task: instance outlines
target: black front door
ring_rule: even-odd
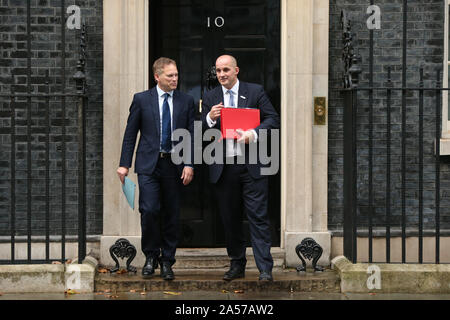
[[[179,89],[193,96],[197,105],[197,120],[200,120],[200,101],[207,86],[207,73],[215,63],[216,58],[223,54],[230,54],[236,57],[240,69],[239,80],[258,83],[264,86],[276,110],[280,112],[280,0],[150,0],[150,66],[159,56],[165,56],[176,60],[179,72]],[[195,176],[193,181],[185,190],[181,209],[182,229],[180,247],[225,247],[225,236],[208,178],[207,165],[195,165]],[[271,222],[273,246],[280,246],[280,174],[269,177],[269,214]],[[249,246],[250,241],[247,223],[245,219],[246,232]],[[150,69],[150,83],[154,83],[152,71]]]

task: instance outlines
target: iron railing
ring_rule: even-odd
[[[78,263],[82,262],[86,255],[86,114],[87,102],[85,68],[86,26],[82,25],[77,70],[73,76],[76,86],[75,92],[68,92],[66,70],[65,0],[61,0],[61,74],[58,83],[61,89],[58,93],[50,91],[50,80],[49,71],[46,72],[45,81],[46,92],[33,92],[31,79],[32,75],[31,59],[32,55],[31,42],[31,1],[27,0],[27,45],[26,92],[15,92],[15,76],[11,74],[10,92],[0,92],[0,98],[3,105],[3,118],[9,118],[10,126],[1,128],[1,136],[9,139],[9,148],[10,158],[8,162],[9,198],[9,206],[3,205],[0,215],[3,219],[9,216],[9,236],[2,235],[2,243],[10,243],[10,256],[0,260],[0,264],[18,264],[49,263],[55,261],[65,262],[67,242],[78,241]],[[68,188],[77,190],[76,204],[78,213],[77,234],[67,234],[67,208]],[[45,242],[45,254],[37,258],[32,256],[33,242]],[[18,242],[27,242],[26,258],[17,258]],[[70,152],[77,153],[78,159],[68,159],[68,144],[76,143],[77,149]],[[59,242],[61,246],[60,256],[56,258],[50,246],[51,242]],[[17,212],[19,207],[26,212],[26,226],[24,229]],[[68,168],[67,162],[74,164],[78,182],[74,185],[70,185],[74,167]],[[33,219],[42,222],[39,234],[34,233],[32,223]],[[60,162],[61,169],[49,168],[52,163],[50,158],[55,153],[58,157],[53,163]],[[52,172],[59,171],[60,189],[52,185],[57,179],[50,176]],[[73,131],[73,127],[67,127],[67,122],[76,117],[76,135]],[[44,120],[33,118],[34,114],[44,111]],[[34,194],[33,183],[38,183],[42,191]],[[36,198],[40,204],[45,203],[43,208],[36,208],[33,203]],[[35,170],[32,162],[41,162],[41,169]],[[26,154],[26,161],[16,158],[19,153]],[[56,209],[51,197],[60,199]],[[60,221],[60,227],[51,227],[55,220]],[[26,183],[25,196],[19,186]],[[45,146],[43,150],[35,147],[42,142]],[[55,234],[54,229],[58,229],[59,234]],[[18,118],[18,114],[27,116]],[[8,256],[2,251],[2,257]],[[55,113],[60,113],[56,120]],[[53,122],[58,122],[57,129]],[[9,213],[5,211],[9,207]],[[58,218],[52,218],[51,214]]]
[[[359,76],[362,71],[360,66],[361,58],[353,47],[353,35],[351,29],[351,23],[344,10],[341,14],[341,24],[343,31],[343,50],[344,72],[342,93],[344,108],[344,172],[344,219],[343,223],[344,255],[355,264],[358,260],[357,243],[358,236],[367,235],[368,241],[367,254],[369,263],[374,262],[374,236],[381,236],[385,238],[385,262],[392,263],[391,241],[394,234],[401,237],[401,263],[412,262],[424,263],[424,232],[435,237],[435,263],[440,263],[441,217],[440,153],[442,93],[448,89],[441,86],[441,70],[434,70],[436,76],[434,86],[424,87],[424,68],[419,69],[419,83],[415,86],[407,86],[406,62],[407,0],[403,5],[402,85],[394,87],[391,73],[393,68],[389,66],[385,70],[386,84],[374,87],[373,78],[373,30],[370,30],[369,69],[368,86],[359,86]],[[417,236],[418,243],[417,262],[407,258],[407,237],[412,235]],[[427,211],[427,230],[425,224],[424,206],[425,200],[429,211],[434,211],[434,230],[429,228],[431,216]],[[374,186],[374,168],[378,168],[378,180],[383,173],[385,181],[380,181]],[[378,113],[374,114],[374,95],[377,101]],[[430,193],[434,198],[434,204],[430,203]],[[434,173],[434,179],[430,180],[430,173]],[[361,124],[362,114],[366,122]],[[427,180],[423,177],[427,168]],[[430,120],[425,127],[424,119]],[[378,121],[374,122],[374,116],[378,116]],[[380,191],[380,185],[386,189]],[[381,118],[386,122],[380,123]]]

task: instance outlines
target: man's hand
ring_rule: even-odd
[[[216,105],[214,105],[211,109],[209,113],[209,117],[210,117],[212,121],[217,121],[217,120],[220,116],[220,110],[225,107],[224,106],[222,102],[220,104]]]
[[[237,140],[238,143],[242,143],[249,144],[249,142],[254,140],[255,138],[255,137],[252,131],[248,130],[249,131],[244,131],[240,129],[237,129],[236,132],[239,136],[239,137]]]
[[[186,166],[185,166],[183,170],[181,178],[183,181],[183,185],[187,185],[192,181],[194,174],[194,170],[192,167]]]
[[[124,181],[126,175],[127,177],[129,170],[129,169],[125,167],[120,167],[117,169],[117,173],[122,184],[124,184]]]

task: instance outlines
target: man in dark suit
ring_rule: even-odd
[[[262,86],[252,83],[240,82],[238,78],[239,68],[235,58],[225,54],[216,60],[216,72],[218,81],[221,85],[206,93],[203,98],[202,120],[204,129],[213,128],[220,129],[220,110],[225,107],[256,108],[260,109],[260,124],[256,129],[245,131],[238,131],[240,138],[236,141],[229,139],[225,140],[225,147],[223,163],[214,163],[209,166],[210,183],[214,183],[219,210],[225,229],[228,255],[231,260],[230,269],[225,273],[223,280],[230,280],[245,277],[246,255],[245,241],[242,222],[242,211],[246,213],[249,223],[252,246],[256,263],[260,273],[259,280],[273,280],[272,275],[273,261],[270,251],[271,244],[270,233],[270,227],[267,210],[268,204],[268,177],[261,174],[261,162],[249,163],[249,143],[257,143],[260,130],[279,128],[279,117],[268,98]],[[245,164],[238,164],[237,158],[245,154]]]
[[[153,65],[154,76],[157,86],[149,90],[135,94],[131,106],[123,141],[120,164],[117,172],[122,183],[131,166],[136,141],[137,133],[140,132],[140,138],[136,154],[135,171],[138,175],[139,193],[139,210],[141,214],[142,250],[146,257],[146,261],[141,274],[146,278],[152,276],[159,263],[161,267],[161,276],[166,280],[174,279],[172,266],[175,262],[175,253],[178,240],[179,225],[181,181],[184,185],[190,184],[194,173],[192,162],[188,164],[175,165],[170,158],[175,144],[171,139],[173,130],[180,129],[187,129],[193,138],[194,124],[194,103],[192,97],[176,90],[178,82],[178,73],[175,61],[167,58],[159,58]]]

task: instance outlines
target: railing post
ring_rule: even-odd
[[[356,113],[354,101],[356,96],[356,92],[357,91],[350,89],[343,92],[344,100],[344,175],[343,179],[344,183],[344,224],[343,228],[344,246],[344,255],[355,264],[357,257],[356,252],[357,248],[356,241],[356,162],[356,127],[354,122]]]
[[[435,263],[438,264],[440,263],[440,150],[441,128],[441,122],[442,124],[441,115],[441,79],[440,70],[438,69],[436,73],[436,113],[435,150],[435,213],[435,223],[436,227],[435,234]]]
[[[46,210],[45,215],[45,252],[46,250],[45,259],[48,264],[50,261],[50,131],[51,125],[50,102],[50,86],[49,71],[47,68],[45,82],[46,86],[46,93],[47,95],[45,100],[46,108],[46,132],[45,141],[46,145],[45,150],[46,150],[45,155],[46,168],[45,185]]]
[[[418,248],[418,257],[419,263],[423,263],[423,206],[423,199],[424,191],[423,187],[424,173],[423,167],[424,169],[424,129],[423,125],[424,107],[424,89],[423,91],[424,84],[423,67],[421,67],[419,76],[420,80],[419,85],[420,89],[419,94],[419,219],[419,233],[418,237],[419,241]]]
[[[15,103],[15,79],[13,74],[11,74],[11,94],[10,98],[11,120],[11,150],[10,159],[11,163],[10,168],[11,172],[11,176],[10,195],[11,199],[10,220],[11,250],[11,263],[14,263],[15,257],[15,251],[16,223],[15,225],[16,217],[16,173],[15,175],[16,167],[15,165],[16,161],[16,139],[15,132],[16,128]]]
[[[357,86],[359,82],[359,76],[361,69],[358,63],[362,58],[354,53],[353,44],[353,35],[351,31],[351,22],[347,18],[346,12],[342,9],[341,14],[341,25],[343,33],[343,55],[344,68],[343,85],[345,90],[342,91],[344,100],[344,192],[344,224],[343,228],[344,232],[344,254],[351,262],[356,263],[357,257],[357,225],[356,221],[357,213],[357,198],[356,194],[357,172],[356,138]]]
[[[85,40],[86,28],[83,23],[80,41],[80,56],[77,65],[77,71],[73,77],[76,81],[77,93],[79,94],[78,109],[78,263],[82,263],[86,255],[86,100],[86,79],[84,70],[85,64]]]
[[[78,263],[82,263],[86,254],[86,133],[85,135],[86,119],[85,113],[86,107],[85,99],[84,95],[79,97],[78,108]]]
[[[386,237],[385,235],[386,243],[386,262],[390,264],[390,251],[391,235],[390,231],[391,207],[391,99],[392,91],[390,88],[392,87],[391,72],[391,66],[387,66],[387,80],[386,103],[387,104],[386,115],[387,122],[386,129],[387,134],[386,151],[386,203],[385,207],[386,215]]]

